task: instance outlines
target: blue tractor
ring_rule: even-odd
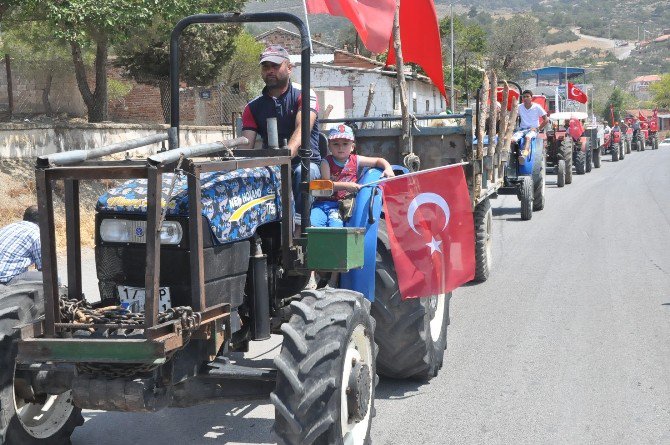
[[[120,411],[155,411],[169,406],[184,407],[215,400],[242,401],[270,398],[276,409],[274,431],[282,442],[293,444],[369,444],[377,373],[397,378],[431,379],[441,367],[446,343],[450,294],[403,301],[399,293],[378,187],[366,187],[359,193],[347,228],[310,229],[308,212],[303,212],[302,234],[294,239],[291,207],[290,152],[286,149],[235,150],[246,138],[186,147],[179,146],[179,35],[188,25],[199,24],[287,21],[300,30],[302,42],[302,87],[309,91],[309,41],[303,21],[290,14],[210,14],[187,17],[177,24],[171,36],[171,129],[162,134],[86,151],[76,150],[38,158],[36,169],[45,280],[29,292],[37,309],[31,313],[15,303],[21,299],[0,297],[2,320],[2,415],[0,431],[4,443],[67,444],[74,428],[82,423],[81,408]],[[80,180],[121,179],[118,185],[99,198],[97,203],[95,253],[100,302],[88,302],[82,292],[79,193]],[[66,290],[58,287],[52,182],[64,180],[68,253]],[[283,336],[281,350],[272,368],[250,366],[237,361],[251,341],[267,340],[273,332]],[[140,160],[99,160],[104,156],[168,140],[170,149]],[[342,272],[340,288],[304,289],[314,269]],[[301,150],[303,203],[309,207],[309,148]],[[309,140],[309,102],[303,101],[302,140]],[[379,179],[380,172],[372,168],[360,177],[363,184]],[[465,129],[451,129],[449,138],[467,141]]]

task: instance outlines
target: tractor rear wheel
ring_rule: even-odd
[[[613,143],[611,148],[612,162],[617,162],[619,159],[619,153],[620,147],[619,149],[619,144],[615,143]]]
[[[291,303],[292,313],[290,321],[281,326],[284,337],[281,352],[274,361],[277,368],[277,381],[275,390],[270,397],[275,407],[274,433],[286,444],[351,444],[362,445],[370,443],[371,420],[374,415],[374,395],[377,378],[375,368],[374,321],[370,315],[370,304],[360,293],[339,289],[322,289],[313,291],[303,291],[301,301]]]
[[[0,443],[5,444],[30,445],[65,445],[70,443],[70,437],[76,427],[82,425],[84,421],[80,409],[72,405],[71,390],[58,394],[35,394],[31,382],[29,371],[16,370],[17,342],[20,334],[13,327],[32,322],[44,315],[43,286],[42,281],[26,281],[3,287],[0,297]]]
[[[532,174],[533,186],[533,211],[539,211],[543,209],[545,205],[545,182],[546,162],[543,148],[540,152],[535,155]]]
[[[447,329],[449,322],[449,305],[451,293],[424,298],[414,298],[403,300],[400,295],[396,273],[390,249],[385,221],[380,220],[378,235],[375,286],[375,297],[371,312],[376,322],[375,339],[379,347],[377,359],[377,370],[380,375],[398,379],[413,378],[423,380],[428,380],[436,376],[441,368],[447,343]]]
[[[557,185],[559,188],[564,187],[565,183],[566,175],[566,165],[565,161],[562,159],[558,161],[557,168]]]
[[[593,150],[593,164],[594,168],[600,168],[601,164],[601,148],[597,148]]]
[[[487,197],[477,205],[474,212],[475,236],[475,259],[476,263],[475,270],[475,276],[473,281],[478,282],[483,282],[487,280],[490,274],[492,263],[492,212],[489,198]]]
[[[576,174],[580,175],[585,174],[586,170],[586,153],[580,150],[575,153],[575,155],[574,162]]]

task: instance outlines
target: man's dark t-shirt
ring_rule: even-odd
[[[268,148],[267,119],[276,117],[280,145],[289,140],[295,129],[296,116],[301,107],[302,101],[302,94],[301,85],[294,83],[289,83],[288,89],[280,97],[275,98],[266,93],[268,88],[264,88],[262,94],[248,103],[245,108],[242,115],[242,122],[243,130],[251,130],[257,132],[262,138],[264,148]],[[312,153],[311,160],[317,162],[321,159],[318,144],[318,117],[311,130],[310,141]],[[310,98],[310,109],[317,114],[318,110],[316,95],[311,91]],[[295,165],[299,160],[297,157],[292,160]]]

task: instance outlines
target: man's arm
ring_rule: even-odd
[[[243,149],[253,149],[255,145],[257,130],[258,126],[249,106],[248,103],[242,113],[242,136],[248,138],[248,143],[244,145],[239,146],[238,148]]]
[[[544,114],[540,119],[540,124],[538,130],[539,131],[541,131],[549,122],[549,120],[546,114]]]
[[[238,148],[241,149],[253,149],[255,145],[256,137],[257,133],[255,131],[247,129],[242,131],[242,137],[246,137],[248,141],[248,143],[244,145],[239,146]]]
[[[296,120],[295,129],[289,140],[288,145],[292,158],[298,156],[298,150],[302,143],[301,138],[301,110],[299,110],[296,115]],[[311,131],[317,118],[316,112],[310,109],[310,125],[309,127]]]

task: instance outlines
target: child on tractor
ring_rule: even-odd
[[[354,153],[355,147],[355,137],[351,127],[342,124],[331,129],[328,136],[328,147],[330,152],[321,163],[321,180],[333,180],[333,196],[317,198],[313,204],[310,217],[312,226],[319,227],[343,227],[345,222],[351,214],[355,195],[362,186],[357,183],[360,167],[375,167],[383,170],[382,177],[391,177],[395,176],[390,163],[382,158],[361,156]],[[328,281],[328,286],[336,287],[339,276],[338,272],[333,272]],[[311,274],[310,285],[316,283]]]
[[[346,125],[339,125],[330,130],[328,137],[328,147],[330,152],[321,163],[321,176],[323,180],[332,180],[334,194],[329,197],[317,198],[313,205],[311,212],[311,225],[318,227],[343,227],[347,212],[350,208],[350,200],[362,186],[357,183],[359,170],[362,167],[376,167],[383,170],[382,177],[393,177],[394,173],[389,162],[382,158],[361,156],[354,153],[355,147],[355,137],[352,129]]]

